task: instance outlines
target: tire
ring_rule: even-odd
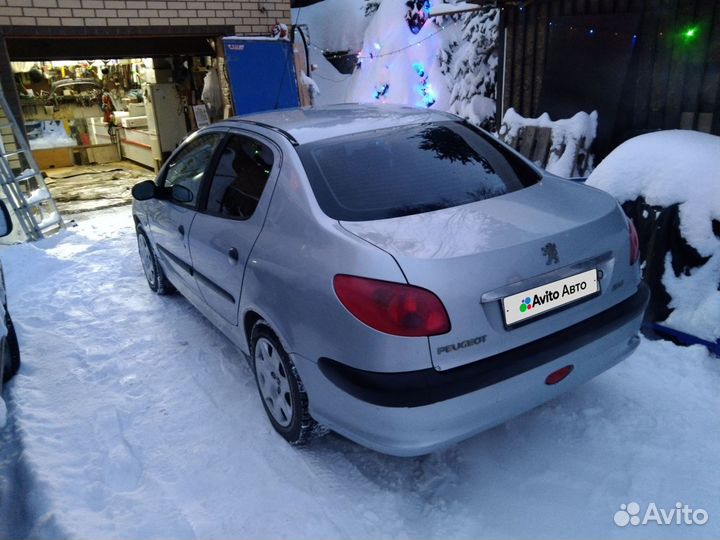
[[[294,364],[285,351],[275,334],[261,321],[254,326],[251,335],[251,363],[260,397],[269,420],[276,431],[292,445],[302,445],[327,432],[309,415],[308,398]]]
[[[19,344],[12,320],[9,314],[6,314],[6,325],[8,330],[8,334],[3,344],[4,350],[4,357],[6,360],[6,364],[3,371],[3,383],[8,382],[19,370],[21,361],[20,357]]]
[[[167,278],[158,260],[147,235],[142,228],[138,225],[136,229],[137,233],[138,251],[145,275],[150,289],[157,294],[162,295],[169,294],[175,291],[175,288]]]

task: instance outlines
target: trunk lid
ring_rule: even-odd
[[[632,276],[622,277],[629,271],[627,227],[624,216],[613,198],[601,191],[560,179],[546,178],[539,184],[495,198],[436,211],[390,219],[361,222],[340,222],[344,228],[389,253],[396,259],[409,284],[423,287],[435,293],[445,305],[451,321],[451,332],[430,338],[429,342],[433,363],[437,370],[447,369],[475,361],[519,346],[572,325],[606,309],[630,295]],[[592,269],[598,269],[599,293],[513,326],[505,325],[502,299]]]

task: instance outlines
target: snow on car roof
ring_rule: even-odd
[[[300,145],[339,136],[405,125],[436,121],[445,121],[458,118],[448,113],[424,109],[392,105],[375,105],[345,104],[320,108],[304,108],[284,109],[235,117],[228,121],[232,122],[249,121],[268,125],[285,131],[295,138]]]

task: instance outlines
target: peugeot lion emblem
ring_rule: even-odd
[[[559,263],[559,258],[556,243],[548,243],[541,249],[543,255],[547,257],[546,265],[550,265],[554,263]]]

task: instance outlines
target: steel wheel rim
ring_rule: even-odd
[[[260,392],[265,405],[275,421],[282,427],[288,427],[293,418],[292,392],[285,368],[280,358],[280,353],[272,343],[266,338],[260,338],[256,343],[254,355],[254,365]]]
[[[147,280],[152,285],[155,281],[155,270],[152,253],[151,252],[147,241],[144,235],[140,234],[138,237],[138,244],[141,261]]]

